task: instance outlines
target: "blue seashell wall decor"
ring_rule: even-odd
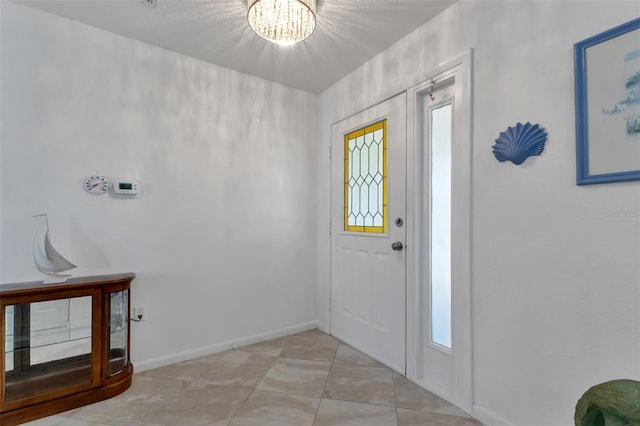
[[[493,147],[493,153],[498,161],[503,162],[508,160],[517,165],[522,164],[529,156],[536,155],[540,155],[543,151],[547,136],[546,131],[537,124],[533,125],[528,122],[525,124],[517,123],[515,127],[508,127],[506,131],[502,132]]]

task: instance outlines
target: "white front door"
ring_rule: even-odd
[[[406,95],[404,93],[332,126],[332,145],[331,304],[331,333],[337,337],[401,373],[405,373],[406,267],[406,108]]]

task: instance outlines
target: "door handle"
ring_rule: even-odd
[[[397,251],[402,251],[403,249],[403,243],[401,242],[393,242],[391,246],[392,250]]]

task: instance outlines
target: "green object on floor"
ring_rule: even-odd
[[[574,415],[575,426],[640,426],[640,382],[632,380],[614,380],[591,387],[578,401]]]

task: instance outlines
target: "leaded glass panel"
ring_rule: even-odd
[[[346,231],[357,232],[382,233],[386,232],[387,190],[387,151],[386,130],[387,122],[384,120],[345,135],[345,185],[344,222]]]

